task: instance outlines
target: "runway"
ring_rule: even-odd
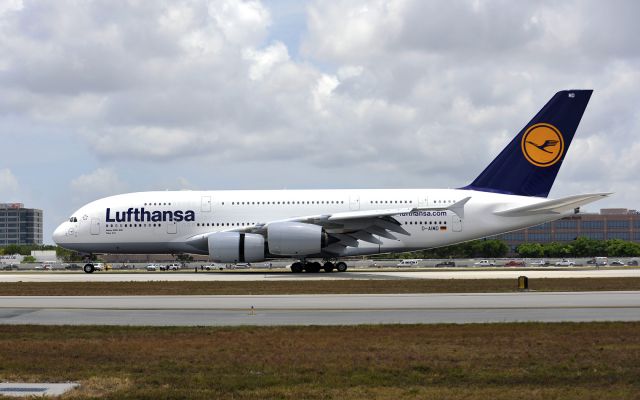
[[[550,322],[573,321],[640,321],[640,291],[621,292],[578,292],[446,294],[372,295],[283,295],[261,296],[88,296],[66,297],[28,296],[0,297],[0,324],[77,325],[195,326],[274,325],[343,325],[376,324],[523,322],[528,321]]]
[[[191,272],[163,272],[141,273],[111,272],[98,272],[91,274],[80,273],[56,272],[37,273],[33,272],[15,273],[0,273],[0,282],[109,282],[150,281],[259,281],[290,280],[356,280],[421,279],[515,279],[519,276],[524,275],[534,279],[539,278],[589,278],[640,277],[640,268],[628,269],[560,269],[546,270],[518,269],[476,270],[467,268],[455,270],[391,271],[387,270],[377,271],[363,271],[339,273],[322,273],[312,274],[308,273],[296,274],[289,272]]]

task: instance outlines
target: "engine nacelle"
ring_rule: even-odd
[[[257,234],[249,234],[234,232],[219,232],[208,235],[208,243],[209,257],[212,261],[226,263],[251,262],[263,261],[265,253],[264,236]]]
[[[316,254],[320,253],[322,247],[324,247],[327,241],[327,234],[323,231],[321,226],[297,222],[280,222],[267,225],[268,248],[271,254],[286,256],[296,256]]]

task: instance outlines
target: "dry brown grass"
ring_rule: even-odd
[[[640,397],[640,323],[429,325],[326,327],[165,328],[34,326],[0,326],[0,380],[80,381],[84,387],[66,398],[226,398],[241,399],[264,398],[293,399],[413,399],[436,398],[459,399],[550,399],[600,399],[604,398],[631,399]]]
[[[193,282],[66,282],[62,283],[48,282],[33,282],[1,283],[0,288],[0,296],[41,295],[71,296],[76,295],[218,295],[311,294],[323,293],[332,294],[351,293],[355,294],[368,293],[459,293],[482,292],[509,292],[518,290],[516,279],[463,280],[459,279],[439,280],[413,280],[355,280],[333,281],[276,281],[262,282],[258,281],[234,282],[197,281]],[[576,279],[529,279],[530,290],[545,291],[591,291],[614,290],[640,290],[640,278],[580,278]]]

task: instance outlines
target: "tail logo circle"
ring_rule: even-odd
[[[559,130],[553,125],[545,123],[539,123],[528,128],[522,137],[521,146],[522,151],[525,157],[530,163],[539,167],[548,167],[553,165],[560,160],[564,152],[564,142],[563,137]]]

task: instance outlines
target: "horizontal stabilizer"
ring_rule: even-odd
[[[494,212],[495,215],[510,217],[518,217],[534,215],[549,214],[561,214],[611,195],[613,193],[597,193],[593,194],[576,195],[558,199],[544,201],[530,205],[517,207],[509,209]]]

